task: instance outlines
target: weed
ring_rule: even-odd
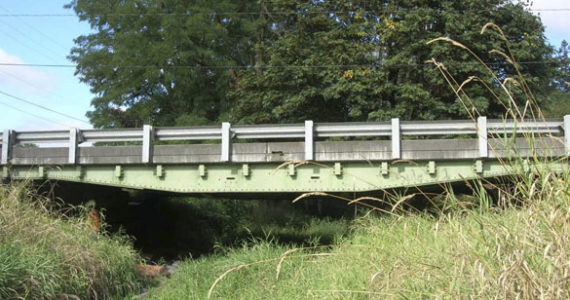
[[[63,220],[59,214],[49,209],[43,199],[36,195],[25,185],[13,186],[0,186],[0,298],[5,299],[21,298],[26,299],[46,299],[78,297],[82,299],[107,299],[139,291],[144,283],[136,272],[135,265],[141,260],[125,237],[119,235],[107,236],[103,234],[95,235],[87,219],[86,209],[81,217],[74,217]]]

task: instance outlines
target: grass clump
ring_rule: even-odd
[[[71,217],[63,218],[61,214],[47,208],[45,201],[25,186],[0,186],[0,299],[54,299],[58,298],[103,299],[114,298],[138,291],[142,288],[143,283],[134,266],[141,260],[138,255],[123,236],[117,235],[112,236],[100,235],[95,238],[92,228],[84,213],[84,217]]]

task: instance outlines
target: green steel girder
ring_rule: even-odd
[[[449,160],[447,161],[406,161],[384,162],[349,162],[289,164],[270,163],[248,164],[196,164],[174,165],[93,165],[71,166],[14,166],[3,168],[2,177],[17,180],[35,180],[39,179],[77,182],[137,189],[142,189],[183,193],[249,193],[362,192],[401,187],[421,186],[509,175],[519,171],[531,171],[535,164],[521,163],[508,166],[496,160]],[[557,172],[568,170],[568,163],[564,160],[547,163],[547,167]]]

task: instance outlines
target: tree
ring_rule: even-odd
[[[393,116],[408,119],[431,119],[464,118],[467,112],[436,67],[425,62],[433,58],[445,63],[446,67],[460,82],[471,76],[478,76],[490,86],[496,85],[486,69],[464,50],[449,43],[426,44],[430,40],[440,37],[448,37],[468,46],[503,79],[509,74],[516,73],[513,67],[507,64],[502,56],[490,53],[491,48],[507,52],[505,43],[497,32],[489,31],[484,35],[479,34],[483,25],[491,21],[501,27],[508,39],[508,46],[517,61],[533,63],[519,65],[528,85],[539,93],[551,77],[553,69],[546,63],[552,50],[545,42],[542,23],[521,4],[516,5],[506,0],[427,1],[423,0],[393,0],[389,1],[324,1],[298,2],[294,7],[282,5],[278,10],[290,13],[288,20],[276,21],[272,27],[279,30],[284,22],[288,27],[275,42],[266,46],[263,72],[249,70],[241,71],[237,88],[230,92],[230,99],[238,104],[232,114],[233,119],[244,123],[297,122],[307,119],[319,121],[343,121],[386,120]],[[492,116],[498,116],[503,110],[498,100],[493,99],[483,85],[468,84],[466,90],[472,98],[474,106],[480,113]]]
[[[92,92],[97,95],[92,101],[93,110],[87,114],[95,127],[125,127],[140,126],[144,123],[159,125],[189,125],[204,124],[215,121],[228,109],[225,95],[233,74],[223,66],[246,65],[252,53],[248,46],[249,32],[255,24],[248,21],[248,16],[238,18],[231,14],[247,8],[248,1],[234,1],[230,0],[210,1],[165,0],[161,1],[142,0],[102,1],[75,0],[66,6],[73,9],[82,21],[88,21],[95,33],[78,37],[75,41],[77,46],[71,51],[70,59],[78,64],[77,70],[80,80],[89,84]]]
[[[563,40],[555,56],[557,66],[557,70],[554,82],[555,87],[562,91],[566,92],[570,92],[570,47],[567,41]]]
[[[395,116],[407,119],[431,119],[464,118],[467,114],[436,67],[425,62],[433,58],[443,62],[451,74],[461,81],[470,76],[478,76],[490,86],[495,84],[484,67],[480,65],[464,50],[446,43],[426,44],[437,37],[450,37],[468,46],[503,79],[515,70],[500,56],[489,52],[492,48],[506,51],[506,44],[495,31],[481,35],[479,31],[485,23],[492,21],[501,27],[508,39],[508,46],[515,58],[521,62],[521,69],[527,83],[538,92],[553,76],[554,68],[546,63],[552,50],[545,42],[542,23],[521,4],[514,4],[509,0],[375,0],[304,1],[296,0],[216,0],[116,0],[102,1],[74,0],[67,6],[76,12],[81,20],[89,22],[95,32],[78,38],[70,57],[78,66],[77,73],[82,81],[88,83],[95,94],[88,117],[96,127],[129,127],[149,123],[161,126],[206,124],[229,120],[242,123],[293,122],[311,119],[318,121],[347,121],[386,120]],[[479,112],[495,117],[502,111],[499,101],[494,100],[481,84],[468,84],[466,88]]]
[[[556,68],[556,72],[553,80],[552,81],[551,91],[548,95],[548,105],[545,114],[549,117],[556,118],[561,117],[570,113],[570,47],[564,39],[556,52],[554,57]]]

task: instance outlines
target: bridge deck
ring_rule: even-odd
[[[558,171],[568,169],[568,162],[564,158],[570,148],[570,116],[562,122],[554,121],[543,124],[521,124],[517,127],[508,124],[489,126],[485,119],[480,119],[477,124],[466,122],[426,122],[406,127],[394,121],[388,124],[376,123],[354,126],[350,122],[345,126],[320,124],[307,126],[249,127],[233,130],[227,124],[218,129],[212,128],[154,129],[147,127],[143,129],[111,130],[28,132],[4,132],[2,138],[2,177],[16,179],[47,179],[186,193],[267,193],[323,191],[328,192],[363,192],[397,187],[429,185],[477,178],[509,175],[521,168],[532,169],[519,160],[511,166],[498,161],[515,157],[536,157],[551,158],[548,166]],[[230,142],[239,132],[246,139],[290,139],[302,137],[304,141],[240,143]],[[190,144],[162,145],[153,141],[176,140],[209,140],[217,138],[222,142],[217,144]],[[81,145],[79,141],[94,142],[138,142],[140,145],[118,146],[105,146]],[[335,136],[367,136],[373,140],[335,141],[317,140]],[[47,142],[67,142],[67,147],[45,147],[29,146]],[[439,138],[447,133],[463,136],[476,135],[476,138]],[[402,139],[403,136],[420,136],[420,139]],[[534,138],[523,137],[520,133],[534,135]]]

